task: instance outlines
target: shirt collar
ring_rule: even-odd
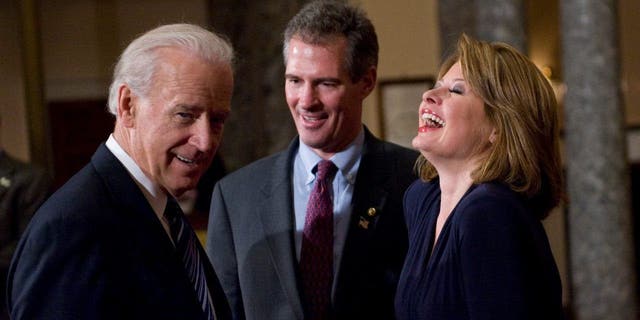
[[[335,154],[329,159],[335,164],[338,169],[338,172],[351,184],[355,183],[356,172],[364,142],[364,130],[361,128],[360,132],[352,142],[343,150]],[[300,139],[299,148],[299,156],[302,161],[306,175],[305,183],[308,184],[313,183],[315,176],[312,170],[322,158],[315,153],[310,147],[306,145]]]
[[[166,193],[161,190],[160,186],[147,177],[137,164],[126,152],[115,139],[111,133],[105,145],[123,165],[143,192],[144,196],[149,202],[156,213],[162,213],[166,205],[167,197]]]

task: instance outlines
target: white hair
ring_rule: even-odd
[[[204,59],[213,63],[227,64],[233,67],[234,51],[229,41],[222,36],[198,26],[190,24],[171,24],[158,27],[143,34],[131,42],[121,55],[115,67],[113,79],[109,89],[108,107],[110,112],[115,115],[117,111],[119,86],[125,84],[135,93],[142,96],[146,95],[151,87],[153,76],[159,64],[159,56],[156,50],[163,47],[170,47],[183,49],[198,55]]]

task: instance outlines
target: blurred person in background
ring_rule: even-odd
[[[26,228],[34,213],[50,194],[52,181],[50,175],[42,168],[19,160],[9,155],[0,144],[0,320],[9,319],[6,307],[6,279],[11,259],[20,237]],[[0,114],[0,130],[2,127],[2,118]]]

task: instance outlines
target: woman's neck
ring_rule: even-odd
[[[441,194],[440,214],[448,216],[455,207],[466,192],[473,183],[470,170],[460,170],[462,171],[447,173],[439,173],[439,182]]]

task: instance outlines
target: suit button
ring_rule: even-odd
[[[367,213],[369,217],[374,217],[377,213],[377,209],[372,207],[368,209]]]

